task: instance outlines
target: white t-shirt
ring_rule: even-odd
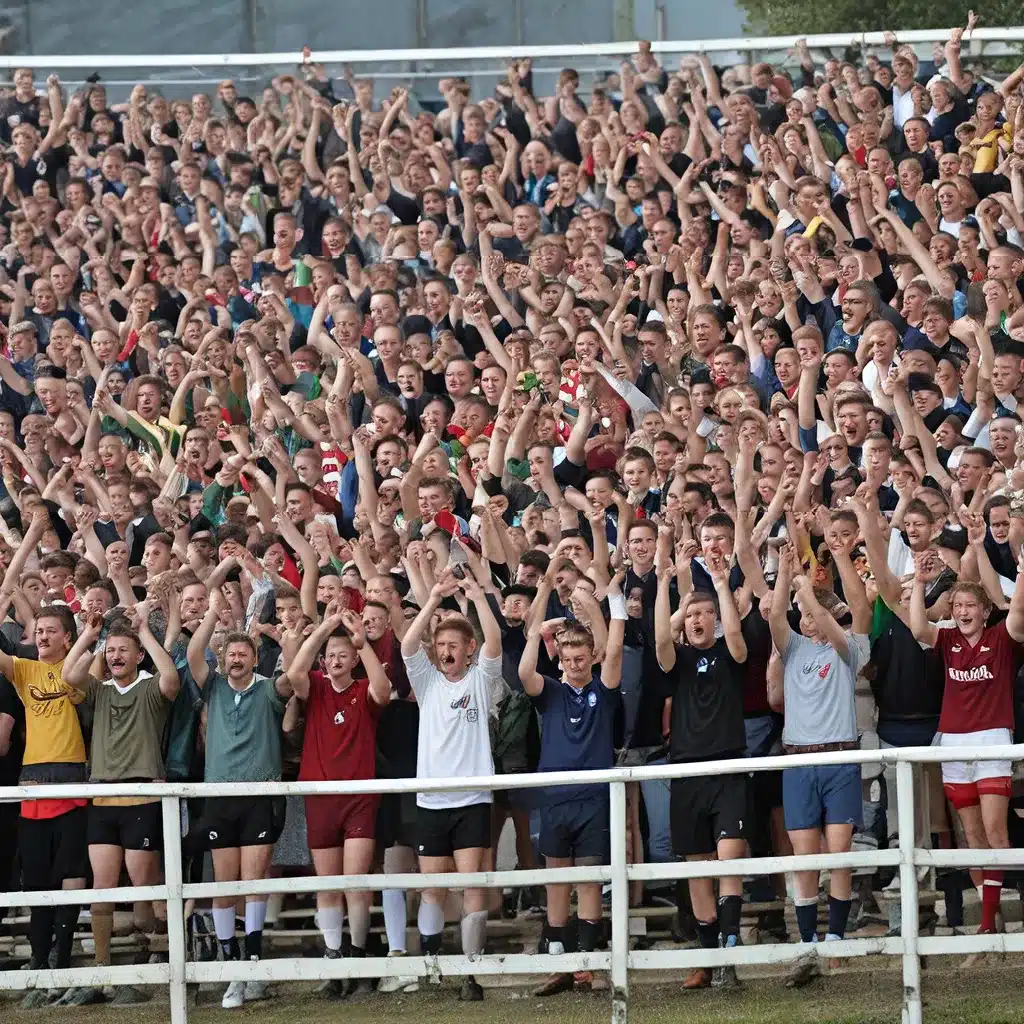
[[[417,760],[417,778],[449,778],[489,776],[494,774],[489,727],[489,716],[506,694],[508,688],[502,678],[502,657],[491,659],[482,654],[461,680],[452,683],[431,663],[423,646],[412,657],[403,657],[409,681],[420,709]],[[494,801],[491,791],[417,793],[417,806],[430,809],[458,808]]]

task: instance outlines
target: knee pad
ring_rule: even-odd
[[[979,784],[973,783],[944,783],[943,789],[946,797],[955,809],[959,810],[979,805]],[[1004,780],[996,779],[984,781],[1000,782]],[[1005,780],[1008,784],[1010,779]]]

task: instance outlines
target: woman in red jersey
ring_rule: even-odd
[[[1009,746],[1014,741],[1013,683],[1022,659],[1021,642],[1024,638],[1024,587],[1016,588],[1006,620],[988,627],[992,603],[981,584],[960,581],[949,591],[954,627],[940,629],[928,620],[925,605],[925,579],[919,555],[911,598],[911,629],[918,642],[937,649],[943,659],[946,678],[938,732],[934,742],[944,747]],[[1011,763],[1008,759],[976,762],[952,761],[941,764],[946,795],[958,813],[970,848],[1003,849],[1010,847],[1007,821],[1011,784]],[[982,933],[994,933],[1004,872],[987,869],[982,872]]]

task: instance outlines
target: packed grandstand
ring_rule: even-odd
[[[453,77],[422,98],[304,59],[253,97],[224,80],[213,95],[175,96],[141,83],[119,104],[94,80],[74,92],[21,68],[0,103],[0,468],[0,786],[88,783],[93,798],[0,803],[0,892],[160,885],[165,846],[180,843],[187,881],[381,874],[378,891],[319,891],[307,910],[323,958],[487,953],[500,921],[536,921],[541,954],[607,947],[606,894],[598,882],[445,893],[388,888],[388,875],[491,869],[502,833],[518,868],[608,865],[611,819],[606,785],[287,798],[260,794],[260,782],[451,779],[909,746],[1002,747],[1014,742],[1024,635],[1024,594],[1015,589],[1024,538],[1024,65],[1006,76],[960,58],[971,22],[926,56],[898,40],[818,60],[802,41],[783,64],[716,66],[700,52],[663,66],[648,43],[592,83],[566,67],[553,95],[536,95],[530,60],[515,60],[490,96]],[[892,783],[879,769],[847,763],[645,782],[628,787],[629,852],[634,863],[882,849],[897,831]],[[887,921],[894,872],[837,869],[749,880],[736,876],[633,888],[636,909],[664,910],[671,942],[713,950],[747,941],[802,943],[785,983],[811,984],[827,961],[827,943]],[[1011,761],[957,761],[957,750],[917,774],[918,844],[938,849],[1019,847],[1019,793]],[[127,947],[112,903],[10,908],[7,968],[111,964],[160,944],[167,906],[136,902]],[[279,907],[255,893],[186,905],[189,954],[199,960],[271,957]],[[986,934],[1002,928],[1001,894],[1024,882],[1001,870],[940,870],[922,917],[963,929],[965,894]],[[158,781],[251,783],[251,796],[184,801],[181,834],[164,835],[159,799],[104,795],[104,785]],[[23,1006],[131,1004],[151,995],[134,985],[31,989]],[[415,990],[428,981],[411,970],[379,980],[326,980],[323,998]],[[539,979],[536,995],[608,986],[599,973],[583,971]],[[218,996],[226,1009],[267,997],[264,981],[232,981]],[[696,967],[682,986],[735,988],[734,967]],[[480,983],[464,976],[458,997],[482,999]]]

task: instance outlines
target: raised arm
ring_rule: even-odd
[[[720,553],[709,553],[707,557],[707,566],[717,595],[724,638],[733,660],[739,663],[745,663],[748,654],[746,642],[743,636],[740,616],[729,585],[729,567]]]
[[[61,672],[63,680],[76,689],[84,690],[88,684],[93,657],[93,647],[98,639],[104,623],[102,615],[95,615],[87,618],[83,623],[76,641],[65,659]]]
[[[916,640],[927,647],[934,647],[938,639],[938,628],[929,620],[925,600],[925,581],[920,560],[915,556],[915,571],[910,603],[910,628]],[[1018,618],[1014,620],[1015,629],[1021,624],[1018,611]],[[1007,628],[1010,632],[1010,616],[1007,617]],[[1024,629],[1020,632],[1024,636]],[[1023,588],[1017,588],[1018,592]],[[1011,617],[1013,612],[1011,607]]]
[[[500,658],[502,654],[501,631],[490,605],[486,598],[485,591],[473,577],[468,574],[462,579],[458,581],[460,587],[476,609],[483,634],[484,643],[481,652],[482,656],[492,659]]]
[[[180,690],[180,679],[175,663],[163,645],[157,640],[150,627],[149,620],[152,605],[148,599],[130,609],[132,619],[137,621],[137,631],[143,647],[151,659],[158,676],[158,686],[163,697],[168,701],[174,701]]]
[[[341,612],[332,609],[325,615],[323,620],[303,642],[287,668],[286,675],[295,695],[305,701],[308,696],[310,683],[309,673],[328,638],[341,627],[343,620]]]
[[[187,650],[187,662],[194,681],[200,689],[204,686],[209,676],[210,670],[205,656],[218,620],[223,599],[219,585],[213,587],[208,584],[209,590],[209,609],[190,640]]]
[[[825,538],[842,582],[844,596],[851,611],[853,620],[852,631],[857,634],[866,634],[870,632],[872,621],[872,609],[867,597],[864,585],[851,560],[852,542],[844,543],[835,530],[831,530]]]
[[[774,645],[780,656],[784,657],[792,635],[792,631],[788,619],[788,611],[796,557],[792,545],[790,544],[780,551],[779,567],[770,605],[768,624],[772,635]]]
[[[1007,631],[1012,638],[1019,643],[1024,643],[1024,586],[1018,585],[1014,590],[1011,600],[1006,623]],[[1018,581],[1024,572],[1024,554],[1018,558]]]
[[[675,646],[672,635],[671,619],[670,586],[674,568],[668,559],[662,558],[657,566],[657,588],[654,611],[656,656],[659,666],[663,672],[669,672],[675,667],[676,661]],[[667,527],[659,526],[659,541],[663,530],[669,531]]]
[[[812,583],[807,576],[800,575],[794,579],[801,613],[812,617],[817,628],[826,641],[832,646],[843,661],[849,661],[850,651],[847,635],[829,611],[824,608],[817,599]]]
[[[410,625],[401,643],[402,658],[411,658],[419,649],[435,612],[444,598],[453,595],[458,588],[458,581],[450,571],[446,569],[440,575],[430,592],[428,599]]]

